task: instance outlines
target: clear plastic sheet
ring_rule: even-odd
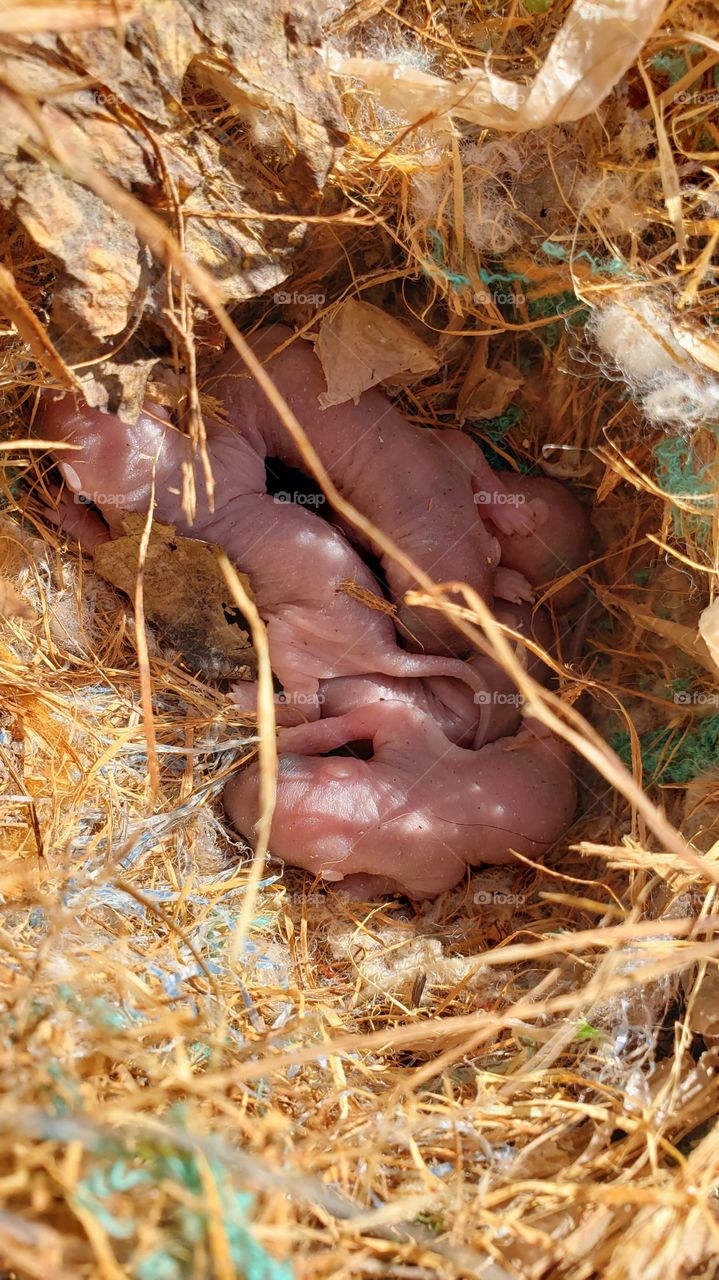
[[[487,67],[468,70],[456,83],[407,66],[374,59],[334,57],[330,69],[361,80],[378,95],[382,105],[406,119],[427,122],[433,115],[435,126],[448,123],[436,119],[453,114],[478,125],[516,133],[582,118],[596,109],[625,74],[660,21],[665,5],[657,0],[576,0],[536,77],[527,86],[496,75]]]

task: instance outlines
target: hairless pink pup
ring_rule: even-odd
[[[589,521],[582,507],[567,487],[545,476],[520,476],[510,472],[501,474],[506,495],[531,505],[534,515],[532,531],[507,534],[498,528],[497,537],[501,550],[501,564],[509,570],[521,573],[534,589],[545,587],[560,579],[586,561],[589,549]],[[575,602],[584,590],[581,579],[575,577],[550,594],[555,609],[563,609]]]
[[[469,864],[509,862],[514,852],[535,857],[547,851],[571,822],[577,800],[568,747],[527,719],[520,733],[471,751],[452,744],[431,716],[406,702],[384,702],[356,708],[340,716],[282,730],[276,810],[271,827],[271,849],[289,862],[367,895],[401,890],[417,898],[434,896],[460,882]],[[251,838],[258,815],[259,767],[254,763],[227,784],[224,795],[227,812],[240,831]],[[361,738],[372,740],[372,759],[319,755]]]

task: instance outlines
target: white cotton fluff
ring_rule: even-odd
[[[481,252],[501,257],[522,242],[522,221],[515,216],[506,193],[499,183],[488,181],[468,190],[465,214],[465,232],[472,245]]]
[[[517,148],[504,140],[480,144],[471,143],[463,146],[462,155],[465,191],[464,200],[464,231],[469,243],[481,252],[500,256],[522,242],[522,224],[516,213],[511,193],[512,184],[522,169],[522,157]],[[415,218],[426,225],[441,219],[448,225],[453,225],[454,217],[451,158],[446,146],[427,148],[418,159],[418,168],[412,173],[410,181],[410,208]]]
[[[410,176],[410,206],[416,219],[425,224],[433,223],[439,218],[440,206],[447,193],[449,183],[447,158],[446,153],[438,147],[428,147],[418,158],[419,166]],[[447,215],[452,210],[448,208]]]
[[[662,311],[653,299],[635,295],[620,302],[610,301],[596,310],[588,323],[587,328],[600,346],[631,384],[641,389],[647,388],[664,376],[673,375],[692,362],[674,338],[668,319],[668,308]]]
[[[605,235],[616,238],[632,234],[639,234],[646,226],[648,221],[642,210],[642,203],[637,193],[639,185],[631,183],[623,173],[610,173],[600,172],[596,174],[587,174],[577,179],[574,192],[574,198],[579,207],[600,226]]]
[[[624,159],[634,163],[638,157],[644,156],[648,150],[656,144],[656,135],[653,125],[644,119],[639,112],[628,106],[624,100],[621,108],[623,115],[623,122],[613,143]]]
[[[363,57],[412,69],[429,72],[433,69],[434,59],[428,47],[423,46],[420,41],[412,37],[397,38],[379,28],[364,32],[361,52]]]
[[[693,426],[719,419],[719,384],[715,380],[691,378],[673,379],[660,386],[645,396],[642,402],[643,411],[651,421],[682,423]]]
[[[522,222],[516,215],[512,191],[523,166],[524,157],[518,143],[504,139],[494,139],[487,142],[467,144],[463,149],[465,181],[465,232],[470,243],[479,251],[501,256],[521,242],[522,234]]]
[[[684,349],[675,336],[674,327],[675,319],[669,298],[658,298],[635,293],[625,295],[621,301],[612,300],[596,308],[587,325],[587,331],[610,362],[612,371],[620,374],[646,417],[654,424],[664,423],[691,427],[716,418],[719,413],[719,384]]]

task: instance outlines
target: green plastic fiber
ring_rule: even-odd
[[[712,464],[708,463],[697,466],[689,440],[679,436],[666,436],[654,446],[654,455],[657,463],[656,480],[665,493],[690,498],[695,501],[706,499],[708,505],[716,500],[715,490],[709,472]],[[708,515],[689,515],[674,507],[672,515],[674,533],[679,534],[683,529],[692,531],[699,542],[707,541],[711,533],[711,521]]]
[[[78,1204],[92,1214],[111,1238],[131,1240],[138,1231],[137,1204],[131,1193],[144,1187],[143,1197],[149,1195],[152,1188],[177,1186],[181,1193],[164,1223],[166,1243],[145,1255],[132,1270],[133,1280],[196,1280],[192,1270],[192,1247],[207,1239],[209,1230],[209,1212],[205,1206],[202,1176],[194,1154],[144,1141],[133,1152],[127,1151],[118,1158],[117,1149],[105,1154],[100,1150],[94,1153],[99,1162],[77,1186],[75,1197]],[[209,1159],[208,1163],[215,1182],[223,1216],[223,1225],[236,1280],[292,1280],[292,1267],[272,1258],[253,1236],[251,1227],[252,1193],[235,1189],[229,1182],[226,1171],[219,1159]]]

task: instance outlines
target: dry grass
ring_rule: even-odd
[[[583,815],[547,865],[481,871],[436,903],[353,905],[271,860],[262,871],[223,823],[222,782],[252,748],[251,731],[221,693],[150,632],[144,663],[130,607],[55,533],[42,508],[47,465],[27,438],[37,389],[58,375],[7,300],[0,358],[8,428],[3,447],[5,506],[0,553],[5,619],[0,637],[2,874],[0,1084],[0,1265],[9,1279],[278,1277],[481,1277],[486,1280],[712,1276],[717,1245],[717,867],[716,673],[696,631],[716,578],[717,509],[697,499],[698,477],[716,491],[716,423],[648,425],[639,383],[632,384],[582,329],[589,308],[613,299],[635,309],[637,289],[709,339],[718,299],[711,263],[717,240],[715,65],[713,4],[676,3],[602,116],[517,137],[475,134],[455,148],[390,116],[355,85],[342,91],[351,136],[285,290],[326,300],[282,308],[282,318],[310,330],[346,295],[388,308],[442,354],[441,371],[402,390],[403,409],[420,424],[452,422],[478,333],[487,334],[489,366],[521,370],[516,415],[471,427],[501,457],[569,479],[593,506],[595,538],[582,657],[563,636],[558,693],[547,700],[525,680],[525,695],[580,748]],[[492,47],[502,73],[534,73],[568,5],[532,16],[522,7],[434,6],[357,4],[331,18],[330,37],[380,57],[400,51],[448,77]],[[82,180],[126,214],[173,275],[183,327],[173,355],[195,391],[224,333],[239,340],[211,278],[180,256],[183,230],[85,166]],[[27,308],[46,332],[55,265],[10,215],[3,215],[3,259]],[[188,84],[188,131],[197,118],[244,146],[247,125],[202,85]],[[240,332],[278,313],[265,296],[233,313]],[[70,167],[81,160],[43,140],[47,162]],[[602,743],[622,733],[630,774]],[[482,625],[482,603],[468,598],[462,626]],[[157,784],[148,768],[148,689]],[[498,282],[514,294],[514,306],[495,301]]]

